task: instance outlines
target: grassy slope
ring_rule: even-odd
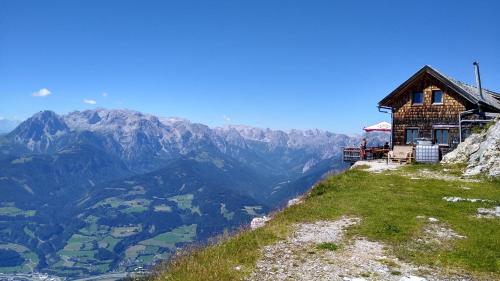
[[[362,223],[349,230],[348,235],[362,236],[389,244],[397,257],[418,264],[428,264],[445,268],[462,269],[488,279],[500,278],[500,219],[476,219],[474,215],[478,207],[493,207],[495,203],[476,203],[464,202],[452,203],[442,200],[442,196],[455,196],[490,199],[500,202],[500,181],[484,180],[478,183],[429,179],[412,180],[408,174],[418,173],[422,169],[445,173],[439,165],[431,166],[414,165],[395,172],[388,172],[384,174],[373,174],[360,170],[351,170],[345,173],[331,177],[318,185],[309,193],[304,203],[287,209],[277,214],[265,227],[252,231],[245,231],[221,241],[215,245],[192,251],[188,254],[181,255],[170,263],[161,266],[152,278],[158,280],[239,280],[251,272],[262,247],[286,237],[293,223],[314,221],[322,219],[334,220],[344,215],[362,217]],[[422,231],[425,220],[417,219],[418,214],[437,218],[460,234],[469,238],[455,241],[443,248],[419,246],[413,242]],[[241,270],[235,270],[235,266],[241,266]],[[446,173],[455,173],[447,168]],[[472,188],[468,190],[461,188],[465,186]]]

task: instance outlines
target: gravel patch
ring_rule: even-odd
[[[423,243],[427,244],[431,243],[436,244],[442,244],[448,241],[456,239],[465,239],[468,237],[461,235],[457,234],[453,229],[447,227],[445,224],[441,223],[439,219],[432,217],[427,218],[428,223],[426,225],[423,230],[423,235],[417,238],[416,241],[418,243]],[[426,219],[426,216],[417,216],[416,219]]]
[[[245,280],[250,281],[263,281],[298,280],[309,281],[332,280],[350,281],[361,280],[392,280],[396,281],[409,280],[415,281],[422,280],[473,280],[469,277],[461,275],[452,276],[443,274],[436,269],[422,266],[416,266],[399,260],[389,252],[386,245],[360,237],[348,240],[343,236],[346,229],[360,222],[359,218],[348,218],[344,217],[336,221],[322,221],[311,223],[295,224],[295,231],[286,239],[263,248],[261,258],[257,263],[253,273]],[[456,233],[435,223],[429,229],[429,235],[453,239],[460,237]],[[333,243],[340,246],[334,250],[322,250],[317,246],[323,243]]]
[[[453,230],[442,225],[438,224],[430,224],[424,228],[424,234],[425,236],[424,241],[427,243],[435,243],[440,244],[447,241],[455,239],[465,239],[466,237],[458,234]]]
[[[394,163],[390,162],[388,163],[387,161],[383,159],[378,159],[380,160],[359,161],[355,162],[351,169],[361,166],[361,167],[368,166],[367,168],[362,170],[376,173],[380,173],[387,170],[395,170],[399,168],[405,164],[402,164]]]
[[[416,174],[409,175],[407,176],[417,177],[415,178],[435,179],[449,181],[454,181],[473,182],[480,182],[480,180],[478,179],[468,178],[454,175],[447,173],[440,172],[428,170],[429,169],[422,169],[415,173]]]
[[[360,222],[360,218],[345,218],[335,221],[320,221],[310,224],[301,224],[297,227],[295,232],[290,240],[294,244],[301,245],[305,243],[318,243],[339,242],[343,238],[343,234],[345,229]]]

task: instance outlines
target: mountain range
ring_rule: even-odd
[[[113,271],[131,271],[167,258],[179,247],[192,242],[202,243],[219,234],[235,231],[256,217],[283,206],[290,199],[306,191],[326,174],[343,170],[347,167],[341,160],[341,146],[358,145],[360,138],[318,130],[292,130],[288,132],[237,125],[213,128],[179,118],[165,118],[129,110],[94,109],[59,115],[51,111],[39,111],[7,134],[0,136],[0,272],[7,273],[39,271],[59,276],[72,277],[88,276]],[[388,135],[372,134],[368,141],[380,144],[386,141]]]

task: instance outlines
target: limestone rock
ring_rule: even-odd
[[[495,208],[489,208],[491,209],[485,208],[478,208],[477,211],[478,217],[484,217],[489,218],[500,217],[500,206],[496,206]]]
[[[455,163],[467,163],[468,165],[464,175],[469,176],[484,173],[490,176],[495,177],[500,176],[500,122],[497,120],[495,124],[489,128],[486,132],[471,135],[454,150],[443,157],[442,163],[454,164]]]
[[[250,225],[251,229],[256,229],[264,226],[266,222],[270,220],[270,217],[266,216],[262,216],[264,217],[259,217],[253,218]]]
[[[287,207],[288,207],[302,203],[302,202],[301,198],[296,198],[289,200],[287,203]]]

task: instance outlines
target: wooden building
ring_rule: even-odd
[[[408,145],[415,144],[417,139],[427,139],[440,146],[441,153],[444,154],[456,147],[460,141],[469,135],[473,126],[483,124],[500,112],[500,94],[486,89],[479,91],[477,87],[463,83],[441,73],[435,69],[426,65],[379,102],[379,110],[385,110],[392,114],[392,145]]]

